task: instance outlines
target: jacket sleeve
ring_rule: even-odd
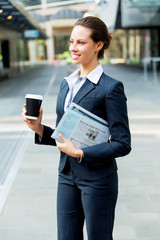
[[[36,132],[35,137],[35,142],[36,144],[51,145],[56,146],[56,143],[54,139],[52,138],[51,137],[51,136],[54,131],[55,130],[49,127],[44,125],[44,129],[42,139],[41,137],[41,141],[38,134]]]
[[[35,134],[35,143],[38,144],[51,145],[56,146],[56,143],[54,139],[52,138],[51,137],[52,133],[53,134],[54,131],[55,130],[49,127],[44,125],[44,129],[42,138],[41,141],[38,134]],[[60,95],[60,91],[61,93],[64,87],[65,87],[67,83],[65,79],[64,79],[61,84],[59,93]],[[56,127],[57,125],[60,120],[62,116],[62,114],[58,113],[60,114],[57,114]],[[57,97],[57,101],[58,103],[58,99]]]
[[[84,148],[82,149],[84,153],[84,159],[86,166],[86,167],[95,166],[99,166],[104,163],[106,163],[110,161],[115,158],[124,156],[128,154],[131,150],[131,140],[128,119],[126,100],[127,101],[124,91],[123,85],[121,82],[117,81],[117,82],[113,84],[109,91],[106,93],[105,100],[106,119],[108,119],[108,123],[110,132],[110,140],[106,139],[106,142],[96,145],[89,147]]]

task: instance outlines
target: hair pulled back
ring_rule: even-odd
[[[104,57],[104,51],[106,48],[107,50],[109,46],[112,38],[110,34],[106,25],[105,24],[100,18],[92,16],[88,16],[83,18],[77,20],[77,21],[74,25],[74,27],[79,25],[90,29],[92,33],[91,32],[91,37],[94,42],[96,43],[100,41],[102,41],[104,44],[102,48],[99,52],[98,55],[98,59],[100,59]]]

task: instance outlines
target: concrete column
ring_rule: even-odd
[[[52,26],[50,22],[47,22],[46,25],[46,32],[49,38],[48,37],[47,44],[47,50],[48,62],[51,63],[53,62],[53,58],[55,54],[54,47],[54,42],[53,33]]]
[[[46,8],[47,0],[41,0],[41,2],[42,8]]]
[[[140,63],[140,34],[139,30],[136,30],[136,57]]]
[[[28,44],[29,48],[29,58],[32,66],[33,65],[37,64],[37,57],[38,59],[37,52],[37,45],[36,40],[31,40],[28,42],[29,46]]]
[[[126,31],[123,32],[122,43],[122,58],[125,59],[126,62],[127,56],[127,35]]]
[[[151,56],[150,55],[150,31],[148,30],[144,30],[144,36],[143,34],[144,38],[144,57],[153,57]]]

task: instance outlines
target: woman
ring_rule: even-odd
[[[54,130],[41,124],[42,114],[41,108],[38,120],[31,121],[26,118],[26,106],[23,110],[24,120],[31,129],[36,132],[35,139],[35,143],[42,144],[56,145],[61,154],[60,158],[59,171],[57,202],[58,236],[58,240],[83,240],[83,228],[84,220],[86,220],[86,224],[88,240],[113,240],[112,234],[114,219],[114,215],[118,191],[117,167],[115,158],[126,155],[131,151],[130,142],[130,136],[127,113],[126,100],[122,83],[106,75],[103,71],[102,67],[99,63],[99,59],[103,58],[104,50],[108,48],[111,40],[111,37],[106,26],[103,21],[98,18],[89,16],[78,20],[75,24],[70,39],[70,50],[72,58],[74,64],[80,64],[80,69],[73,73],[62,82],[59,94],[57,100],[57,124],[59,123],[71,100],[77,104],[107,121],[108,123],[111,136],[110,140],[106,139],[106,142],[96,145],[79,149],[75,147],[72,143],[60,135],[62,142],[56,141],[51,137]]]

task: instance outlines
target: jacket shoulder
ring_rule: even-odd
[[[110,86],[111,85],[122,83],[122,82],[110,76],[103,72],[101,76],[100,81],[102,81],[104,85],[104,83],[105,83]]]
[[[104,72],[101,76],[99,83],[99,85],[103,87],[104,88],[108,89],[109,90],[113,90],[113,89],[118,87],[119,89],[119,87],[123,89],[124,89],[123,83],[120,81],[110,76],[105,73]]]

